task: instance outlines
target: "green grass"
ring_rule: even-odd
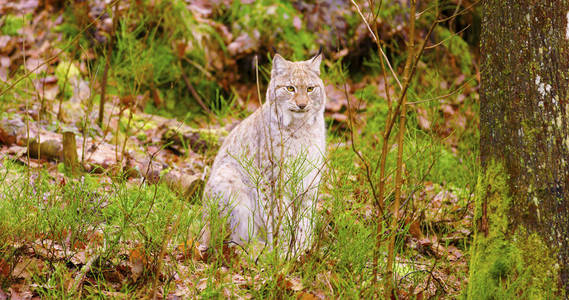
[[[112,269],[124,263],[124,253],[129,253],[135,249],[144,249],[142,256],[148,260],[148,267],[155,268],[164,258],[159,256],[163,245],[172,250],[176,245],[185,243],[189,237],[197,235],[195,228],[199,228],[199,208],[191,206],[182,200],[164,186],[131,186],[124,183],[102,184],[94,177],[87,175],[78,179],[67,178],[59,179],[53,178],[44,171],[27,171],[23,167],[5,159],[2,163],[1,173],[0,194],[4,196],[0,204],[0,261],[8,262],[14,268],[22,255],[17,245],[23,245],[47,249],[46,255],[41,257],[48,266],[36,274],[33,281],[53,286],[64,295],[78,295],[60,278],[70,272],[69,266],[76,266],[77,255],[85,255],[87,250],[89,257],[98,257],[97,268],[92,270],[91,276],[105,278],[105,269]],[[41,294],[49,297],[48,291],[37,290]],[[9,283],[4,279],[3,286]],[[55,248],[59,251],[51,252]]]
[[[15,282],[34,283],[33,291],[44,298],[95,297],[99,298],[142,297],[153,291],[155,279],[166,294],[182,282],[188,289],[187,297],[223,298],[227,288],[242,296],[250,295],[255,298],[295,298],[298,294],[285,287],[287,278],[299,278],[307,291],[319,291],[331,298],[367,298],[375,292],[370,288],[377,222],[371,187],[379,182],[379,172],[374,170],[371,183],[367,181],[363,166],[349,146],[347,131],[336,124],[328,129],[328,168],[321,185],[322,208],[317,215],[317,249],[301,261],[288,261],[271,251],[256,261],[242,253],[225,258],[222,244],[217,255],[204,262],[192,256],[192,247],[203,223],[201,199],[186,201],[164,186],[125,182],[122,178],[86,174],[79,178],[55,176],[53,172],[30,169],[7,159],[0,162],[0,273],[7,266],[9,271],[28,261],[30,278],[0,277],[0,288],[5,289]],[[226,73],[240,69],[222,70],[209,65],[212,51],[227,56],[224,40],[215,28],[196,19],[182,1],[161,1],[155,8],[156,14],[143,13],[149,8],[131,9],[119,22],[115,47],[112,52],[108,94],[122,97],[148,94],[145,112],[193,120],[202,113],[180,75],[185,74],[214,114],[218,124],[224,125],[234,119],[243,119],[247,114],[240,100],[253,101],[257,99],[239,99],[235,90],[224,90],[217,81]],[[437,132],[419,129],[415,108],[427,109],[434,125],[444,121],[438,100],[410,106],[404,144],[405,180],[403,190],[405,195],[421,193],[426,182],[433,182],[436,190],[451,190],[459,196],[460,205],[466,205],[476,183],[478,136],[477,127],[454,128],[453,136],[458,136],[457,154]],[[259,31],[262,52],[274,45],[290,59],[305,59],[318,48],[316,34],[294,28],[291,21],[298,13],[291,3],[284,1],[257,1],[249,6],[233,0],[232,7],[215,10],[213,19],[227,26],[233,35]],[[366,111],[361,113],[366,123],[355,136],[358,148],[375,169],[381,147],[381,135],[387,114],[387,101],[379,96],[376,85],[371,83],[356,92],[354,96],[367,103]],[[437,63],[440,53],[429,54],[422,60],[428,67],[420,69],[408,92],[410,101],[433,98],[449,93],[439,85],[445,79],[453,89],[453,73]],[[346,78],[363,78],[363,74],[374,76],[381,74],[377,53],[371,53],[364,61],[364,70],[350,70],[343,60],[326,60],[323,75],[328,82],[341,87]],[[468,75],[473,64],[467,46],[459,36],[445,41],[443,55],[455,58],[461,72]],[[79,41],[79,51],[67,50],[64,58],[52,66],[58,79],[66,79],[67,67],[76,62],[93,41],[86,33]],[[107,47],[94,47],[97,59],[87,63],[90,74],[75,74],[94,83],[100,81]],[[81,31],[71,9],[64,14],[65,21],[55,30],[64,34],[64,46]],[[416,253],[406,248],[404,243],[409,234],[408,225],[404,225],[398,234],[396,247],[399,258],[413,260]],[[32,81],[24,80],[2,97],[0,101],[21,101]],[[78,257],[84,254],[94,260],[80,289],[74,289],[72,283],[85,265]],[[380,250],[380,270],[385,270],[389,217],[388,213],[381,221],[384,239]],[[150,125],[135,116],[129,126],[125,117],[117,125],[123,134]],[[22,26],[21,19],[7,16],[2,32],[9,35]],[[396,70],[404,59],[398,43],[388,44]],[[396,148],[390,147],[387,163],[387,174],[392,177],[396,164]],[[381,18],[390,21],[401,12],[395,5],[381,11]],[[270,63],[260,65],[259,76],[262,85],[268,81]],[[413,271],[416,264],[396,265],[396,273],[401,276]],[[236,273],[248,279],[245,289],[231,282]],[[477,99],[468,96],[463,106],[478,111]],[[140,274],[134,275],[132,258],[144,260]],[[388,180],[386,205],[393,201],[393,180]],[[359,17],[355,14],[347,19],[351,31],[358,23]],[[418,272],[412,277],[417,283],[425,280],[428,274]],[[177,42],[189,45],[180,56],[176,48]],[[437,34],[447,38],[451,33],[439,28]],[[164,103],[153,104],[154,91]],[[205,289],[197,288],[205,277]],[[17,100],[11,99],[14,92],[21,97]],[[395,128],[389,143],[394,144]],[[468,241],[464,241],[461,249],[468,248]],[[207,162],[215,153],[208,153]],[[16,73],[23,74],[23,66]]]

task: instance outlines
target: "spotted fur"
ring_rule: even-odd
[[[326,145],[324,117],[325,97],[324,85],[320,77],[321,54],[307,61],[291,62],[276,54],[273,60],[270,82],[266,94],[266,103],[232,130],[221,147],[216,157],[204,191],[205,206],[218,205],[228,216],[231,241],[242,244],[254,239],[272,245],[276,238],[281,246],[296,253],[307,248],[313,238],[314,209],[324,161]],[[209,246],[210,232],[207,226],[201,242]]]

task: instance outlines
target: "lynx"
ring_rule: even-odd
[[[218,205],[220,211],[227,216],[227,224],[230,231],[229,240],[238,244],[243,244],[255,239],[270,246],[277,243],[289,254],[299,253],[309,247],[313,233],[313,218],[318,188],[324,163],[326,144],[324,116],[325,96],[324,86],[320,76],[320,67],[322,56],[320,53],[308,61],[291,62],[276,54],[273,59],[270,82],[266,94],[266,101],[261,107],[232,130],[223,143],[214,161],[209,178],[205,186],[204,195],[206,209],[212,205]],[[202,244],[209,245],[212,236],[207,224],[202,239]]]

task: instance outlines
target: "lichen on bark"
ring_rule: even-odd
[[[530,298],[562,297],[569,294],[569,200],[569,169],[566,161],[569,157],[568,103],[569,76],[569,41],[565,38],[567,25],[566,15],[569,10],[569,0],[553,1],[488,0],[483,2],[483,19],[481,45],[481,161],[483,170],[479,188],[479,224],[474,242],[468,296],[476,300],[477,291],[490,293],[490,286],[500,287],[492,295],[518,297],[523,294]],[[551,283],[558,287],[554,295],[548,293]]]

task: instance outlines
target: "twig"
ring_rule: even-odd
[[[98,255],[93,255],[81,269],[79,273],[75,276],[71,291],[72,290],[75,291],[79,289],[84,279],[86,274],[91,271],[92,266],[94,262],[98,260],[100,256],[97,254]]]
[[[62,94],[59,100],[58,111],[57,116],[57,120],[61,122],[63,121],[63,117],[62,104],[65,97],[65,91],[67,87],[67,84],[69,80],[69,74],[70,70],[73,65],[73,63],[71,59],[70,60],[65,75],[65,79],[63,84],[62,93]],[[75,57],[76,48],[73,48],[71,58]]]
[[[109,39],[104,71],[103,72],[103,76],[101,86],[101,93],[99,109],[98,122],[97,120],[98,124],[102,129],[103,127],[104,109],[106,97],[106,89],[108,77],[108,73],[110,66],[110,59],[114,45],[116,30],[118,19],[118,0],[114,4],[113,23],[111,33]]]
[[[194,61],[184,56],[181,58],[183,59],[200,71],[205,75],[208,79],[213,80],[215,79],[214,76],[203,67]]]
[[[344,91],[347,102],[348,110],[347,108],[348,114],[348,120],[349,120],[348,124],[349,128],[351,141],[351,145],[353,152],[357,155],[359,159],[364,165],[366,172],[366,178],[370,184],[373,196],[379,209],[383,212],[383,207],[379,203],[379,198],[374,186],[373,181],[372,175],[371,168],[368,161],[364,158],[360,151],[357,149],[354,137],[354,120],[352,112],[353,111],[348,93],[346,84],[344,84]],[[344,83],[346,78],[343,78]]]
[[[69,44],[64,47],[57,53],[40,64],[36,66],[33,70],[29,71],[17,79],[11,84],[6,88],[0,92],[0,96],[4,95],[8,91],[18,84],[21,81],[28,77],[46,64],[49,63],[58,57],[62,53],[72,46],[81,36],[88,29],[94,24],[100,20],[104,14],[102,14],[91,22],[74,37]],[[119,0],[115,0],[115,4],[119,2]]]
[[[380,46],[380,43],[376,35],[372,29],[371,28],[367,20],[362,13],[357,3],[353,0],[350,1],[355,5],[355,6],[362,19],[363,20],[375,41],[378,46],[378,48],[385,60],[392,74],[392,75],[398,84],[401,89],[403,89],[402,85],[391,65],[386,55],[383,50]]]
[[[422,100],[412,101],[414,102],[408,102],[405,104],[410,105],[411,105],[428,102],[437,100],[444,99],[453,95],[457,93],[463,89],[469,82],[473,80],[474,79],[471,79],[459,87],[447,94],[439,96],[426,99]]]
[[[188,88],[188,89],[192,95],[192,96],[198,103],[202,108],[202,109],[208,113],[208,115],[212,115],[212,111],[207,107],[193,86],[186,74],[183,72],[181,63],[179,63],[179,66],[182,71],[181,72],[182,77]]]
[[[402,186],[403,156],[403,148],[406,119],[406,102],[407,98],[403,92],[398,104],[401,108],[399,119],[398,146],[395,185],[395,198],[392,206],[391,233],[388,246],[388,252],[386,276],[386,281],[384,291],[385,298],[390,298],[394,292],[397,293],[397,289],[393,280],[393,266],[395,259],[395,239],[398,226],[400,201]],[[412,64],[415,58],[415,22],[416,0],[410,0],[409,27],[409,31],[408,54],[404,69],[403,76],[406,88],[410,85],[411,73]]]
[[[454,33],[449,37],[433,45],[427,46],[426,45],[425,50],[427,50],[435,48],[447,41],[457,36],[461,33],[465,31],[466,29],[470,28],[470,24],[469,23],[466,27],[459,31],[455,33]]]

